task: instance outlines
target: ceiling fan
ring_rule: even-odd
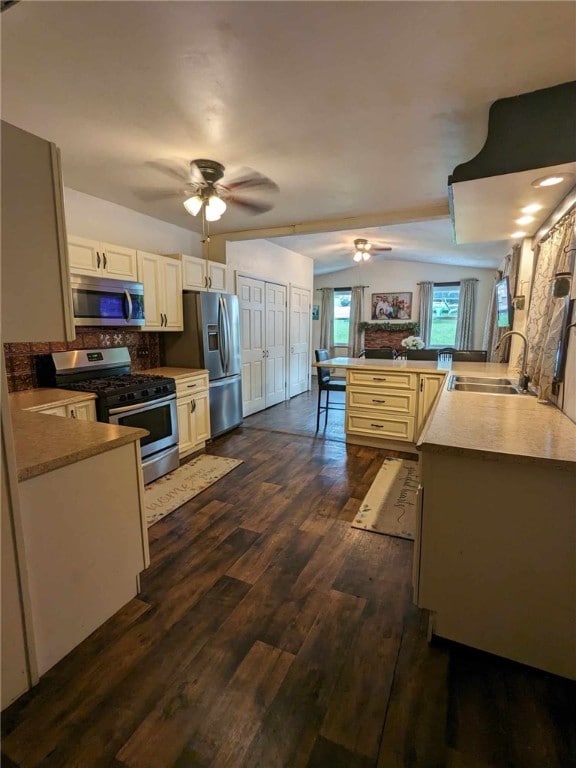
[[[185,182],[185,189],[178,191],[161,191],[156,195],[148,195],[149,199],[186,196],[183,204],[187,211],[195,217],[201,210],[206,221],[211,222],[219,220],[229,204],[240,208],[252,214],[258,214],[266,212],[274,208],[272,203],[252,196],[255,191],[277,192],[279,188],[271,179],[256,171],[246,168],[237,175],[225,178],[225,166],[216,161],[205,159],[198,159],[190,161],[188,173],[180,168],[169,167],[159,163],[152,164],[160,170]]]
[[[355,251],[352,259],[356,262],[368,261],[373,253],[392,251],[391,246],[376,246],[371,243],[365,238],[356,238],[354,242]]]

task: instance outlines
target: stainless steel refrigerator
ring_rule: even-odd
[[[232,294],[212,292],[183,292],[183,313],[184,331],[180,333],[167,333],[162,335],[165,364],[170,366],[207,369],[209,373],[209,399],[212,438],[242,424],[241,362],[238,297]]]

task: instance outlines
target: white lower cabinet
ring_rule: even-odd
[[[443,374],[435,374],[419,373],[419,380],[420,381],[419,388],[418,410],[417,423],[417,431],[420,432],[440,391],[445,375]]]
[[[72,418],[80,420],[92,421],[96,421],[95,401],[92,398],[67,405],[59,405],[44,407],[29,409],[44,414]]]
[[[210,426],[209,393],[208,374],[200,374],[193,376],[176,379],[177,395],[177,407],[179,438],[179,456],[183,457],[195,451],[202,449],[211,435]]]
[[[553,461],[526,461],[504,456],[487,457],[456,448],[453,453],[438,453],[424,448],[421,457],[421,481],[426,493],[419,505],[418,522],[414,552],[414,599],[418,606],[432,612],[435,635],[576,680],[576,637],[574,631],[574,585],[576,581],[574,546],[576,495],[576,475],[570,469]]]
[[[347,439],[351,442],[361,439],[370,440],[384,439],[397,441],[410,442],[414,440],[416,408],[416,389],[417,375],[409,372],[383,371],[362,371],[350,369],[347,374],[346,405],[346,425]]]

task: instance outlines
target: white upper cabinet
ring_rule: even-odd
[[[66,341],[75,339],[72,307],[59,151],[54,144],[2,121],[1,164],[1,208],[2,230],[1,309],[2,342]]]
[[[138,279],[144,286],[144,302],[145,324],[142,330],[149,331],[183,331],[182,286],[182,274],[181,263],[178,259],[145,252],[137,251]]]
[[[182,255],[183,290],[202,290],[227,292],[227,269],[225,264],[215,262],[192,256]]]
[[[137,281],[137,250],[75,236],[68,236],[68,246],[70,269],[72,273],[76,274],[107,277],[114,279]]]

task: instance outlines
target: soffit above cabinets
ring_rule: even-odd
[[[512,234],[521,230],[527,236],[533,236],[576,184],[576,82],[569,82],[541,90],[495,101],[490,108],[486,141],[481,151],[471,160],[457,166],[448,180],[451,210],[456,242],[460,244],[515,239]],[[562,183],[547,187],[533,187],[533,182],[540,178],[552,175],[564,176]],[[523,208],[535,204],[542,206],[537,212],[531,214],[533,221],[520,224],[517,220],[524,215]]]
[[[460,245],[490,241],[512,240],[514,231],[524,231],[527,238],[533,236],[568,194],[576,182],[576,162],[462,182],[452,185],[452,209],[456,243]],[[567,178],[565,182],[551,187],[534,188],[530,184],[539,177],[564,174]],[[534,221],[528,224],[519,224],[515,222],[523,215],[522,208],[532,204],[538,204],[543,207],[537,212],[532,214]]]

